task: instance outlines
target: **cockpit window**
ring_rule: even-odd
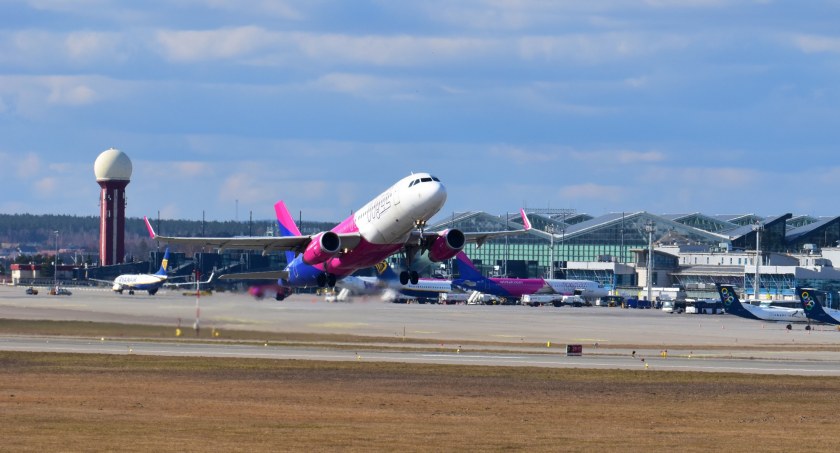
[[[422,183],[435,181],[439,182],[441,181],[437,178],[432,176],[430,177],[425,177],[416,179],[409,184],[409,187],[413,187],[415,185]]]

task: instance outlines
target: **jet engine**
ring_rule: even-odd
[[[341,250],[341,242],[340,237],[334,232],[328,231],[319,234],[312,238],[309,244],[304,251],[302,259],[305,264],[312,265],[319,264],[324,262],[335,256]]]
[[[457,229],[451,229],[443,232],[431,245],[428,252],[428,256],[431,261],[436,262],[444,261],[450,259],[463,249],[466,242],[465,234]]]

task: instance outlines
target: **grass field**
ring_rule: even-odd
[[[285,361],[0,352],[0,437],[3,451],[324,451],[613,451],[837,451],[840,444],[834,432],[840,400],[840,379],[648,371],[613,371],[391,364],[386,363]]]

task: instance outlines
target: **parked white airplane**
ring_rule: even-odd
[[[122,274],[112,281],[107,280],[89,279],[98,282],[111,284],[113,291],[121,294],[126,290],[131,296],[136,291],[148,291],[149,295],[154,295],[162,286],[195,286],[195,282],[175,283],[167,283],[168,277],[167,270],[169,255],[168,247],[165,251],[160,268],[155,274]],[[213,278],[214,274],[212,272],[210,276],[205,282],[198,282],[201,284],[209,283]]]
[[[769,321],[794,322],[810,322],[806,316],[803,309],[797,309],[781,307],[764,307],[741,303],[732,285],[717,285],[718,291],[726,312],[731,314],[749,319]]]

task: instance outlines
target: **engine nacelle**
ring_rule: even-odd
[[[457,229],[451,229],[443,232],[432,244],[428,252],[428,256],[431,261],[436,262],[444,261],[452,258],[456,255],[463,249],[466,242],[465,234]]]
[[[309,265],[313,265],[323,263],[336,255],[340,251],[341,247],[340,237],[335,232],[327,231],[329,232],[320,233],[312,239],[304,251],[302,258],[303,262]]]

